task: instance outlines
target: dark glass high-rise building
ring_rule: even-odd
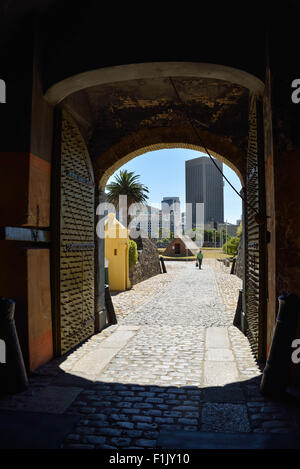
[[[204,203],[204,223],[206,224],[212,222],[215,224],[224,222],[224,208],[223,185],[223,179],[221,174],[214,165],[209,157],[199,157],[185,162],[186,184],[186,203],[192,203],[192,223],[194,227],[196,223],[196,203]],[[223,163],[215,159],[216,163],[221,170],[223,169]]]

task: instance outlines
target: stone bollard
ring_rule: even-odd
[[[105,304],[107,312],[107,316],[109,324],[117,324],[117,320],[113,304],[111,297],[109,286],[108,284],[105,284]]]
[[[14,319],[15,303],[13,300],[0,297],[0,355],[0,394],[11,394],[23,391],[28,388],[28,380],[23,358],[19,342]]]
[[[167,270],[166,269],[164,260],[162,256],[160,256],[161,265],[162,267],[163,273],[167,273]]]
[[[283,295],[278,298],[279,302],[279,309],[278,313],[270,350],[266,365],[264,369],[260,386],[260,390],[263,395],[267,397],[279,397],[284,396],[288,382],[292,351],[292,341],[295,339],[298,317],[300,310],[300,300],[294,293],[287,295]]]
[[[236,259],[237,258],[233,258],[232,263],[230,274],[235,274]]]
[[[241,289],[240,288],[239,293],[238,300],[234,318],[233,323],[233,325],[241,329],[241,324],[242,306],[242,300],[243,290]]]

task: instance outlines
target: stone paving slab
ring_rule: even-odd
[[[206,348],[209,349],[215,348],[220,349],[229,349],[230,345],[227,329],[228,328],[220,327],[209,327],[206,332]]]
[[[231,362],[235,361],[235,358],[232,351],[230,349],[222,348],[210,348],[212,349],[207,349],[205,352],[205,361],[216,361],[225,362],[229,361]],[[226,366],[226,364],[223,365]]]
[[[113,358],[127,343],[137,332],[139,328],[135,326],[125,327],[120,326],[115,330],[114,334],[102,341],[98,347],[86,354],[74,364],[70,371],[74,374],[83,373],[90,379],[95,379],[110,362]]]
[[[98,349],[109,348],[113,348],[119,350],[126,345],[126,344],[135,334],[138,329],[136,326],[134,330],[123,329],[121,325],[115,332],[113,335],[103,341],[98,348]]]
[[[235,383],[233,384],[235,385],[216,386],[204,388],[202,397],[205,402],[226,403],[243,403],[247,400],[244,392],[242,388],[239,384]]]
[[[207,403],[203,405],[202,414],[202,421],[201,430],[207,432],[250,432],[251,428],[249,422],[246,405],[241,404],[221,403]]]
[[[86,377],[90,379],[95,379],[98,374],[102,372],[100,371],[107,366],[111,361],[116,354],[119,348],[109,348],[99,347],[99,349],[92,351],[77,362],[74,366],[70,371],[73,374],[79,376]]]
[[[208,386],[223,386],[230,383],[237,382],[239,378],[238,370],[235,363],[231,362],[209,361],[204,361],[204,368],[203,373],[204,377],[203,386],[207,387]]]

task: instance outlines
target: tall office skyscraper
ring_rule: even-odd
[[[196,223],[196,203],[204,203],[204,223],[207,224],[212,222],[215,224],[224,222],[224,209],[223,186],[223,181],[221,173],[217,169],[208,156],[185,161],[186,183],[186,203],[192,203],[192,223],[194,227]],[[223,169],[223,163],[215,159],[216,163],[221,170]]]

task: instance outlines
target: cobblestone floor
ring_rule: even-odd
[[[125,318],[128,314],[133,312],[145,303],[149,301],[152,296],[166,289],[167,286],[181,273],[184,268],[184,262],[169,262],[166,274],[157,275],[133,286],[130,290],[119,292],[113,292],[111,293],[115,311],[118,319],[121,318]]]
[[[75,351],[40,368],[31,379],[31,388],[26,392],[0,402],[2,408],[33,410],[36,402],[42,403],[45,390],[52,390],[56,407],[52,412],[73,413],[80,415],[79,422],[63,443],[62,448],[152,448],[157,446],[157,439],[160,432],[182,430],[188,431],[293,433],[299,430],[300,410],[292,405],[266,400],[259,394],[260,371],[253,356],[247,339],[232,323],[235,305],[228,292],[236,296],[241,283],[225,271],[219,271],[216,265],[207,260],[200,271],[195,268],[194,263],[183,263],[178,267],[172,263],[174,277],[143,303],[137,300],[136,309],[120,318],[118,325],[110,327],[93,337]]]
[[[180,269],[182,270],[168,286],[162,291],[152,297],[140,307],[120,321],[121,324],[157,324],[164,326],[170,323],[173,325],[205,326],[203,327],[231,325],[233,318],[232,311],[228,312],[224,306],[221,295],[220,295],[214,272],[208,263],[205,262],[201,270],[195,267],[195,262],[188,262]]]
[[[231,267],[225,267],[223,263],[219,262],[215,259],[207,259],[206,263],[213,269],[220,294],[222,298],[226,311],[230,312],[235,311],[238,299],[239,293],[239,289],[242,289],[242,280],[234,275],[230,275]]]

